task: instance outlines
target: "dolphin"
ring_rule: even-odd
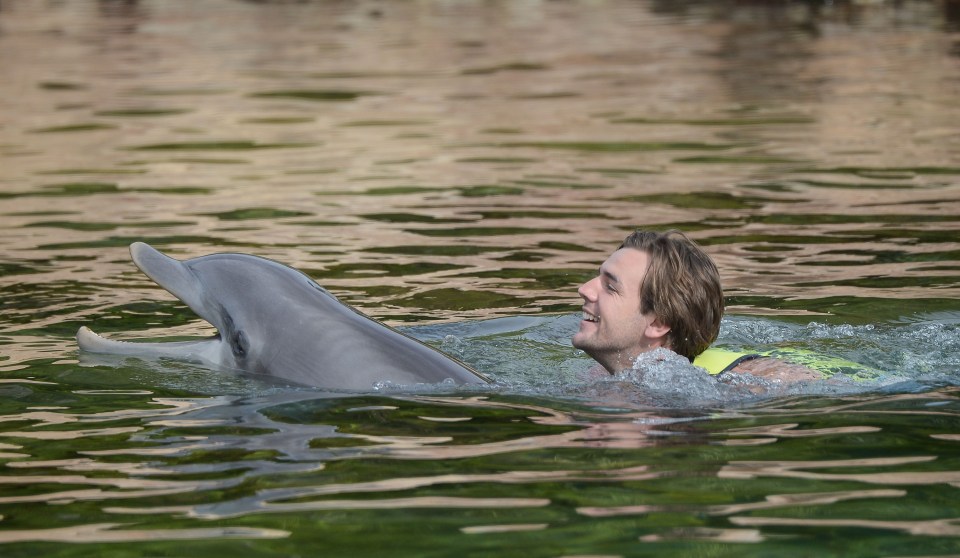
[[[246,254],[228,253],[208,255],[182,261],[169,257],[141,241],[129,246],[132,259],[139,269],[216,328],[219,334],[209,338],[195,341],[146,343],[109,340],[82,326],[76,336],[80,350],[92,353],[184,360],[244,373],[266,375],[298,384],[334,390],[371,391],[381,382],[403,385],[445,382],[451,380],[457,384],[483,384],[491,381],[457,360],[362,313],[341,301],[300,271],[271,260]]]

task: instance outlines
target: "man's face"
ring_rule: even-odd
[[[586,352],[612,373],[631,367],[633,361],[639,354],[664,345],[664,336],[669,329],[662,326],[652,314],[640,314],[640,287],[649,265],[649,258],[647,253],[631,248],[624,248],[616,251],[601,265],[599,275],[579,287],[578,292],[583,299],[583,318],[580,323],[578,332],[572,338],[573,346]]]

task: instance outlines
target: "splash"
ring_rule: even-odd
[[[743,373],[729,373],[713,376],[669,351],[656,351],[640,356],[630,370],[612,376],[592,377],[586,372],[595,364],[588,356],[570,346],[569,336],[576,329],[577,315],[515,317],[414,327],[409,331],[495,378],[495,390],[586,400],[601,400],[631,406],[682,407],[738,406],[785,396],[808,395],[843,395],[876,391],[899,392],[923,391],[937,385],[955,385],[960,379],[960,327],[956,320],[938,320],[936,316],[917,316],[895,322],[868,324],[830,324],[818,321],[799,323],[782,318],[750,316],[725,316],[716,346],[745,352],[766,354],[787,362],[808,366],[824,373],[824,380],[806,381],[773,380]]]

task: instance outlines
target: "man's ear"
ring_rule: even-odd
[[[670,331],[672,327],[663,324],[658,317],[648,324],[645,332],[647,337],[663,340]]]

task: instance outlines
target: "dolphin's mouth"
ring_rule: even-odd
[[[130,254],[137,267],[149,278],[183,302],[199,316],[220,330],[220,320],[209,312],[204,310],[202,286],[196,276],[187,264],[164,254],[143,242],[136,242],[130,245]],[[93,353],[153,357],[166,357],[199,361],[209,360],[213,357],[212,350],[219,350],[221,339],[220,334],[194,341],[160,342],[142,342],[114,340],[103,337],[84,325],[78,331],[76,336],[79,347],[82,351]]]
[[[213,361],[211,351],[219,351],[220,339],[219,335],[194,341],[158,342],[145,342],[114,340],[103,337],[86,326],[82,326],[77,332],[76,337],[80,350],[87,353],[154,358],[160,358],[167,357],[182,360],[201,362]]]

